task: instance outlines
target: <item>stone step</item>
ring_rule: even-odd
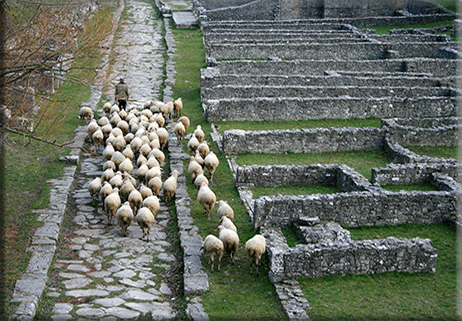
[[[202,22],[201,27],[204,34],[211,30],[224,29],[229,29],[234,30],[238,29],[263,30],[276,30],[280,29],[289,30],[307,30],[305,31],[314,30],[358,30],[357,28],[347,24],[337,23],[313,23],[313,21],[300,20],[280,21],[269,21],[262,20],[258,21],[214,21]]]
[[[240,98],[212,100],[203,105],[204,115],[207,121],[211,122],[220,121],[242,121],[246,120],[259,121],[268,120],[272,121],[328,119],[375,118],[403,117],[441,117],[457,115],[457,98],[449,97],[435,97],[401,98],[392,97],[380,98],[343,97],[327,98],[258,98]]]
[[[320,86],[395,86],[442,87],[452,87],[456,88],[460,77],[454,77],[438,78],[426,76],[419,76],[420,74],[409,75],[412,73],[382,73],[382,78],[380,75],[374,76],[363,75],[363,73],[357,73],[358,76],[350,76],[351,73],[346,74],[340,72],[328,76],[278,75],[260,75],[232,74],[211,76],[209,77],[203,72],[201,76],[201,88],[210,88],[224,84],[233,85],[249,86],[256,85],[281,86],[297,86],[301,85]]]
[[[326,70],[346,70],[350,72],[360,72],[373,70],[377,72],[402,72],[423,73],[430,73],[435,77],[441,77],[456,76],[459,74],[458,70],[459,60],[449,59],[420,58],[408,59],[360,60],[330,60],[326,59],[314,60],[298,59],[290,61],[258,60],[221,61],[216,64],[217,70],[220,74],[237,74],[260,75],[311,75],[324,75]]]
[[[269,57],[277,57],[281,59],[303,59],[316,60],[320,58],[327,59],[358,60],[371,60],[395,58],[435,58],[439,57],[440,48],[447,47],[458,50],[458,43],[452,43],[430,42],[376,43],[366,43],[361,43],[297,44],[264,44],[260,43],[252,44],[216,44],[206,47],[206,57],[212,57],[217,60],[230,59],[265,59]]]
[[[331,97],[373,97],[377,98],[386,97],[404,97],[409,98],[424,97],[453,97],[459,95],[455,89],[447,88],[421,87],[412,87],[384,86],[376,87],[368,86],[364,87],[352,86],[305,86],[301,85],[297,86],[281,86],[259,85],[241,86],[243,85],[219,85],[212,87],[201,87],[201,96],[203,102],[210,99],[235,98],[275,97],[298,97],[302,98]]]

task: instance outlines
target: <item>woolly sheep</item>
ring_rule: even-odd
[[[119,113],[119,115],[123,121],[127,119],[126,118],[128,115],[127,111],[123,110],[122,109]],[[128,130],[128,125],[127,127],[127,132]]]
[[[134,158],[134,153],[131,147],[131,145],[127,144],[125,148],[122,152],[122,153],[124,156],[132,161]]]
[[[160,207],[160,203],[158,198],[157,197],[157,196],[152,195],[143,200],[142,206],[148,208],[154,216],[155,216],[158,211]]]
[[[257,234],[246,242],[245,247],[245,249],[250,260],[250,268],[252,272],[252,266],[253,262],[255,262],[256,270],[256,274],[258,277],[259,273],[259,272],[258,268],[260,264],[261,256],[265,253],[266,249],[266,242],[265,238],[261,235]]]
[[[142,154],[139,154],[139,155],[136,162],[137,166],[140,167],[143,163],[144,162],[148,163],[147,162],[148,159]]]
[[[163,150],[166,145],[168,141],[168,137],[169,137],[167,130],[165,128],[161,127],[156,130],[156,132],[159,138],[159,142],[161,146],[161,150],[163,151]]]
[[[125,160],[119,165],[119,169],[122,173],[126,173],[130,174],[133,170],[133,165],[131,159],[127,158],[125,158]]]
[[[104,137],[103,133],[101,129],[97,129],[93,134],[92,136],[92,140],[94,144],[95,148],[95,152],[97,152],[98,151],[100,146],[104,139]]]
[[[104,200],[104,211],[106,212],[108,219],[108,224],[112,226],[112,220],[117,210],[120,206],[121,204],[121,200],[118,192],[119,192],[118,188],[113,188],[112,193],[107,196]]]
[[[111,127],[116,127],[119,121],[121,121],[121,117],[117,114],[119,113],[114,112],[111,116],[110,120],[109,120],[111,125],[113,126]]]
[[[109,119],[106,117],[104,116],[100,118],[97,122],[100,127],[102,127],[106,125],[110,124]]]
[[[208,142],[204,141],[198,145],[197,150],[198,150],[201,157],[205,160],[206,156],[210,153],[210,151],[208,144],[209,146]]]
[[[104,113],[108,114],[109,113],[112,106],[110,102],[106,102],[103,106],[102,108]]]
[[[193,183],[194,181],[197,176],[197,171],[200,169],[202,169],[201,165],[197,162],[194,156],[192,156],[191,155],[190,160],[188,167],[188,173],[190,176],[192,180]]]
[[[122,130],[123,134],[124,135],[128,134],[129,130],[129,126],[127,122],[124,120],[122,120],[117,123],[117,128],[120,128]]]
[[[114,176],[114,177],[109,180],[109,182],[113,188],[117,188],[120,189],[123,183],[123,179],[122,174],[119,170]]]
[[[143,232],[143,237],[147,235],[147,241],[149,241],[149,236],[152,225],[154,222],[154,216],[150,210],[150,209],[146,207],[141,207],[143,208],[140,208],[135,218],[136,221],[142,230]]]
[[[111,194],[113,189],[111,184],[107,181],[105,182],[104,182],[100,190],[99,194],[102,201],[104,202],[105,199]]]
[[[118,127],[114,127],[111,132],[112,135],[113,133],[114,137],[122,136],[124,135],[123,131],[119,128]]]
[[[146,172],[144,182],[148,182],[153,178],[157,176],[161,176],[161,171],[160,167],[153,167]]]
[[[159,149],[155,148],[153,148],[149,154],[148,156],[154,155],[154,156],[160,165],[164,162],[165,158],[165,154]]]
[[[152,110],[151,112],[150,109],[143,109],[145,110],[141,111],[141,115],[145,116],[148,119],[153,116]]]
[[[174,100],[172,100],[168,102],[163,106],[162,105],[161,112],[163,117],[165,118],[170,115],[171,116],[172,111],[173,113],[174,105]]]
[[[93,143],[92,136],[96,130],[100,129],[100,128],[95,119],[92,119],[90,123],[88,124],[87,129],[87,134],[84,140],[86,141],[89,140]]]
[[[97,199],[98,200],[100,189],[101,191],[102,183],[100,177],[97,177],[93,180],[92,180],[88,186],[88,190],[92,198],[94,204],[96,204]]]
[[[113,161],[117,168],[121,165],[120,164],[127,158],[119,151],[115,151],[111,158],[111,161]]]
[[[177,144],[180,145],[181,143],[181,141],[184,136],[186,132],[186,130],[182,122],[178,122],[175,126],[174,128],[174,132],[177,138]]]
[[[216,197],[215,193],[211,190],[205,182],[203,182],[200,187],[197,197],[198,202],[202,205],[204,209],[204,213],[207,213],[208,217],[208,220],[210,220],[210,212],[213,208],[216,202]]]
[[[209,265],[211,262],[211,272],[215,271],[214,270],[214,262],[215,256],[218,256],[218,263],[217,270],[220,271],[221,260],[223,255],[224,247],[223,243],[220,239],[215,236],[210,234],[206,237],[200,250],[202,250],[209,255]]]
[[[128,202],[126,202],[116,211],[115,216],[118,223],[123,232],[123,236],[127,236],[127,230],[134,218],[133,212]]]
[[[118,113],[120,110],[119,106],[117,104],[113,104],[115,105],[112,105],[110,110],[109,113],[109,114]]]
[[[110,160],[106,161],[103,165],[103,171],[104,171],[110,168],[111,169],[114,171],[116,170],[116,167],[114,163]]]
[[[151,149],[150,145],[145,143],[146,144],[143,144],[139,150],[139,152],[145,156],[148,156],[152,149]]]
[[[128,201],[130,205],[130,206],[135,214],[137,213],[141,206],[143,199],[141,194],[138,190],[134,189],[129,195],[128,197]]]
[[[131,175],[127,173],[123,173],[122,175],[125,181],[126,179],[130,180],[130,181],[134,187],[135,186],[136,186],[137,183],[135,178]]]
[[[151,148],[152,149],[156,148],[159,149],[161,148],[160,143],[158,138],[157,138],[153,140],[149,143],[149,145]]]
[[[162,188],[162,181],[160,176],[157,176],[153,178],[148,182],[148,187],[152,190],[153,194],[153,195],[158,196]]]
[[[196,149],[194,156],[196,160],[201,166],[202,168],[204,165],[204,160],[200,155],[199,151],[197,150]]]
[[[137,177],[140,182],[146,182],[145,178],[146,176],[146,174],[149,169],[149,168],[146,163],[146,161],[143,161],[141,165],[138,169],[136,173]]]
[[[101,127],[101,130],[105,139],[107,139],[107,138],[111,132],[112,131],[112,127],[110,123],[107,124]]]
[[[231,220],[232,221],[234,221],[234,212],[231,206],[226,201],[222,200],[221,200],[217,202],[217,214],[220,219],[221,219],[221,217],[225,216]]]
[[[181,116],[178,120],[180,122],[182,122],[185,128],[185,130],[189,130],[188,129],[190,125],[190,121],[189,118],[185,116]]]
[[[142,145],[142,141],[141,138],[137,137],[134,137],[132,141],[130,143],[132,150],[135,154],[137,154]]]
[[[102,153],[103,159],[106,161],[110,160],[115,152],[115,150],[111,142],[107,143],[105,148]]]
[[[194,179],[194,184],[197,190],[199,190],[202,183],[205,183],[208,187],[209,183],[208,180],[204,174],[203,170],[201,169],[200,168],[197,172],[197,176],[195,180]]]
[[[124,137],[121,135],[118,136],[117,135],[113,143],[113,146],[116,151],[122,152],[124,149],[126,145],[126,143]]]
[[[153,116],[155,121],[158,123],[159,127],[163,127],[165,123],[165,118],[161,115],[163,114],[159,113]]]
[[[151,189],[146,186],[142,183],[141,183],[139,187],[139,191],[143,199],[143,200],[153,195],[153,193]]]
[[[181,111],[183,107],[183,105],[182,98],[177,98],[179,99],[174,100],[173,105],[173,109],[174,117],[179,117],[181,115]]]
[[[201,125],[197,125],[197,126],[193,134],[198,140],[200,144],[201,143],[204,139],[205,135],[201,127]]]
[[[222,216],[220,219],[220,226],[223,226],[228,229],[232,230],[237,233],[237,229],[233,222],[228,218],[226,216]]]
[[[153,167],[159,167],[160,165],[158,161],[157,160],[154,155],[150,155],[147,161],[146,160],[146,164],[150,170]]]
[[[91,108],[84,106],[80,108],[79,115],[79,119],[81,119],[85,121],[86,123],[86,120],[91,120],[92,116],[92,112]]]
[[[130,194],[135,188],[135,187],[130,180],[131,179],[125,178],[119,192],[120,196],[123,201],[127,201]]]
[[[224,251],[230,256],[232,263],[234,263],[234,257],[239,245],[239,238],[237,233],[220,225],[218,228],[219,235],[219,239],[223,242],[224,247]]]
[[[194,155],[194,154],[198,147],[200,143],[194,135],[192,135],[188,142],[187,147],[190,154]]]
[[[163,194],[166,201],[170,200],[175,194],[177,186],[177,180],[179,172],[176,170],[174,170],[169,178],[164,182],[163,187]]]
[[[102,173],[101,178],[102,182],[108,182],[113,178],[115,174],[113,169],[112,168],[108,168]]]
[[[210,174],[210,181],[213,181],[214,172],[215,172],[219,164],[219,161],[217,157],[212,150],[210,152],[206,157],[204,160],[204,165],[208,170]]]
[[[134,138],[134,134],[132,133],[128,133],[124,136],[125,142],[126,140],[127,145],[130,144],[131,144],[131,142]]]

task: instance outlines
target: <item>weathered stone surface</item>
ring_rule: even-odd
[[[79,297],[98,296],[105,296],[109,295],[109,292],[104,290],[91,289],[89,290],[74,290],[68,291],[64,294],[67,296]]]

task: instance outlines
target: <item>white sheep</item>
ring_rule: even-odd
[[[146,163],[146,161],[143,161],[141,165],[136,172],[137,177],[140,182],[146,182],[145,178],[146,176],[147,171],[148,173],[149,168]]]
[[[93,202],[95,205],[98,199],[100,190],[101,190],[102,184],[100,177],[97,177],[93,180],[92,180],[88,186],[88,190],[92,198]]]
[[[117,171],[117,173],[115,173],[114,177],[109,180],[109,183],[113,186],[111,187],[116,188],[120,189],[123,183],[123,179],[122,174],[120,171]]]
[[[115,150],[121,152],[123,151],[126,145],[126,142],[123,136],[124,135],[119,135],[115,136],[114,134],[115,138],[112,144],[113,144]]]
[[[109,121],[112,126],[112,127],[116,127],[118,122],[121,121],[121,117],[119,116],[118,112],[113,112],[111,115],[111,117]]]
[[[177,120],[180,122],[182,122],[186,130],[188,129],[190,125],[190,121],[188,117],[184,116],[182,116]]]
[[[220,223],[221,222],[220,226],[224,226],[224,227],[232,230],[237,233],[237,229],[233,222],[227,217],[226,216],[222,216],[220,219]]]
[[[125,177],[122,185],[119,192],[120,196],[123,201],[127,201],[130,194],[135,188],[135,184],[134,186],[128,177]]]
[[[119,151],[115,151],[111,158],[111,161],[115,164],[118,169],[120,165],[126,158],[120,151]]]
[[[87,129],[87,134],[84,140],[86,140],[84,141],[90,140],[92,144],[93,143],[92,136],[96,130],[100,129],[100,128],[95,119],[92,119],[90,123],[88,124]]]
[[[230,256],[232,263],[234,263],[234,257],[239,245],[239,238],[237,233],[220,225],[219,227],[218,225],[219,238],[223,243],[224,247],[224,251]]]
[[[120,206],[121,204],[121,200],[118,192],[119,192],[118,188],[113,188],[112,193],[107,196],[104,200],[104,211],[106,212],[108,219],[108,224],[112,226],[112,220],[117,210]]]
[[[127,230],[128,228],[131,224],[134,218],[133,212],[128,202],[126,202],[120,207],[119,207],[115,214],[116,219],[119,225],[123,232],[123,236],[127,236]]]
[[[102,201],[104,202],[105,199],[111,194],[113,189],[112,188],[111,183],[110,185],[108,181],[104,182],[100,190],[99,194]]]
[[[103,159],[106,161],[110,160],[115,152],[115,150],[112,144],[113,143],[108,142],[107,141],[106,146],[102,153]]]
[[[205,157],[204,161],[204,165],[208,170],[210,174],[210,181],[213,181],[213,177],[216,170],[219,164],[219,161],[217,157],[213,151],[209,151],[211,152]]]
[[[205,135],[203,129],[202,131],[201,125],[197,125],[197,126],[193,134],[197,139],[201,144],[204,139]]]
[[[178,122],[175,126],[174,128],[174,132],[177,138],[177,144],[180,145],[181,143],[181,141],[184,136],[186,132],[186,130],[182,122]]]
[[[157,197],[157,196],[152,195],[143,200],[142,206],[148,208],[152,213],[155,216],[158,211],[160,208],[160,203],[158,198]]]
[[[104,135],[101,129],[97,129],[93,134],[92,136],[92,140],[95,147],[95,153],[98,151],[100,146],[104,139]]]
[[[135,214],[136,215],[141,206],[143,199],[141,194],[138,190],[134,189],[135,190],[132,190],[128,197],[128,201],[130,205],[130,206]]]
[[[202,169],[201,165],[197,162],[194,156],[192,156],[191,155],[190,160],[188,167],[188,173],[190,176],[192,180],[193,183],[195,179],[196,179],[198,170]]]
[[[206,237],[200,250],[202,250],[209,255],[209,265],[211,262],[211,272],[215,271],[214,270],[214,262],[215,256],[218,256],[218,263],[217,270],[220,271],[221,260],[223,255],[224,247],[223,243],[220,239],[215,236],[211,234]]]
[[[257,276],[259,275],[259,271],[258,269],[260,264],[261,258],[261,256],[265,253],[266,249],[266,242],[265,238],[261,235],[257,234],[246,242],[245,247],[245,249],[247,253],[250,260],[250,268],[252,272],[252,264],[255,262]]]
[[[110,110],[112,106],[113,105],[109,102],[106,102],[103,106],[102,108],[104,113],[109,114]]]
[[[161,147],[162,152],[163,150],[166,145],[168,141],[168,137],[169,137],[168,133],[166,129],[162,127],[161,127],[157,129],[156,132],[159,138],[159,142]]]
[[[119,165],[119,169],[122,173],[126,173],[131,174],[131,173],[133,170],[133,165],[131,159],[127,158]]]
[[[130,143],[130,145],[132,150],[135,154],[139,153],[139,150],[143,144],[141,138],[138,137],[134,137]]]
[[[221,219],[221,217],[225,216],[231,220],[232,221],[234,221],[234,212],[232,208],[228,203],[227,201],[221,200],[217,202],[217,214],[220,219]]]
[[[162,105],[161,112],[163,117],[165,118],[168,116],[170,116],[171,119],[171,113],[173,112],[174,108],[174,100],[172,100],[168,102],[163,106]]]
[[[161,176],[161,168],[159,167],[153,167],[147,171],[145,175],[144,181],[146,184],[153,178],[157,176]]]
[[[132,161],[133,161],[133,160],[135,156],[130,144],[127,144],[125,148],[122,152],[122,153],[124,156]]]
[[[204,211],[208,216],[208,220],[210,220],[210,212],[213,208],[216,202],[216,197],[215,193],[211,190],[205,182],[203,182],[200,187],[197,197],[198,202],[203,206]]]
[[[148,187],[152,190],[153,194],[153,195],[158,196],[162,188],[162,181],[160,176],[157,176],[153,178],[148,182]]]
[[[167,201],[174,197],[176,191],[177,185],[177,180],[179,173],[177,170],[174,170],[169,178],[164,182],[163,187],[163,193],[165,201]]]
[[[194,155],[194,154],[198,147],[200,143],[194,135],[192,135],[188,142],[187,147],[190,154]]]
[[[153,195],[153,193],[151,189],[142,183],[141,183],[139,187],[139,191],[143,199],[143,200]]]
[[[139,151],[141,155],[142,154],[147,157],[151,151],[152,150],[149,144],[150,143],[145,143],[140,147]]]
[[[161,150],[157,148],[153,148],[149,154],[148,156],[154,155],[154,156],[160,165],[161,164],[163,163],[165,159],[165,155]]]
[[[194,184],[196,189],[199,190],[202,183],[205,183],[208,187],[209,183],[208,180],[204,174],[203,170],[201,169],[200,168],[197,172],[197,175],[195,181],[194,179]]]
[[[136,221],[142,230],[143,232],[143,237],[147,235],[147,241],[149,241],[149,236],[152,225],[154,222],[154,216],[149,208],[145,207],[141,207],[143,208],[140,208],[135,218]]]
[[[153,167],[160,167],[160,165],[158,161],[157,160],[154,155],[151,154],[146,162],[146,164],[150,170]]]
[[[92,112],[91,108],[84,106],[80,108],[79,115],[79,119],[81,119],[85,121],[86,123],[86,120],[91,120],[92,116]]]
[[[198,145],[197,150],[198,150],[201,157],[205,160],[206,156],[208,155],[210,151],[208,142],[204,141]]]
[[[158,113],[153,116],[153,117],[156,123],[157,122],[159,126],[159,127],[163,127],[165,123],[165,119],[161,113]]]
[[[112,127],[110,123],[107,124],[103,126],[101,126],[101,130],[103,134],[104,139],[107,139],[112,130]]]
[[[109,119],[106,117],[104,116],[100,118],[97,122],[100,127],[102,127],[106,125],[110,124]]]
[[[129,130],[129,124],[124,120],[122,120],[117,123],[117,128],[120,128],[123,133],[123,135],[124,135],[128,134]],[[121,117],[122,119],[122,116]]]
[[[112,168],[108,168],[102,173],[101,178],[102,182],[108,182],[113,178],[115,174],[113,169]]]
[[[136,162],[137,166],[140,167],[143,163],[144,161],[146,164],[148,159],[142,154],[139,154],[139,155]]]
[[[103,165],[103,171],[107,170],[108,169],[112,169],[114,172],[116,169],[116,167],[114,163],[110,160],[106,161]]]
[[[173,109],[174,117],[179,117],[181,115],[181,111],[183,107],[183,105],[182,98],[177,98],[179,99],[174,100],[173,105]]]
[[[200,155],[200,154],[198,150],[196,150],[194,156],[196,160],[201,166],[202,167],[204,167],[204,160]]]

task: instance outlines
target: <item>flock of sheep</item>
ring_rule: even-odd
[[[160,207],[159,195],[162,190],[164,199],[168,201],[174,197],[177,187],[178,171],[174,170],[169,178],[162,183],[160,167],[166,157],[163,151],[168,141],[169,134],[164,127],[166,117],[179,117],[173,131],[180,145],[191,123],[186,116],[181,116],[182,98],[165,103],[151,101],[144,104],[143,109],[131,104],[127,106],[127,110],[120,110],[118,106],[109,102],[103,105],[104,115],[97,121],[93,118],[91,108],[82,107],[78,118],[89,119],[86,139],[91,141],[97,154],[104,144],[102,154],[104,161],[102,176],[93,179],[87,187],[95,205],[100,198],[108,220],[108,225],[112,225],[114,216],[123,232],[123,236],[127,236],[127,230],[133,221],[137,222],[147,240],[156,214]],[[198,190],[197,200],[202,206],[210,221],[210,212],[217,203],[217,212],[220,222],[218,228],[219,236],[209,235],[205,238],[202,248],[209,256],[213,273],[215,256],[218,256],[218,271],[220,271],[220,263],[224,252],[228,253],[232,262],[239,245],[239,239],[234,222],[234,211],[225,200],[216,201],[216,196],[209,186],[209,180],[205,175],[205,170],[208,170],[211,183],[219,162],[217,156],[210,150],[203,129],[198,124],[187,144],[188,152],[191,154],[188,171],[195,186]],[[246,242],[245,248],[250,260],[250,266],[255,263],[257,276],[261,257],[266,248],[265,238],[259,234]]]

